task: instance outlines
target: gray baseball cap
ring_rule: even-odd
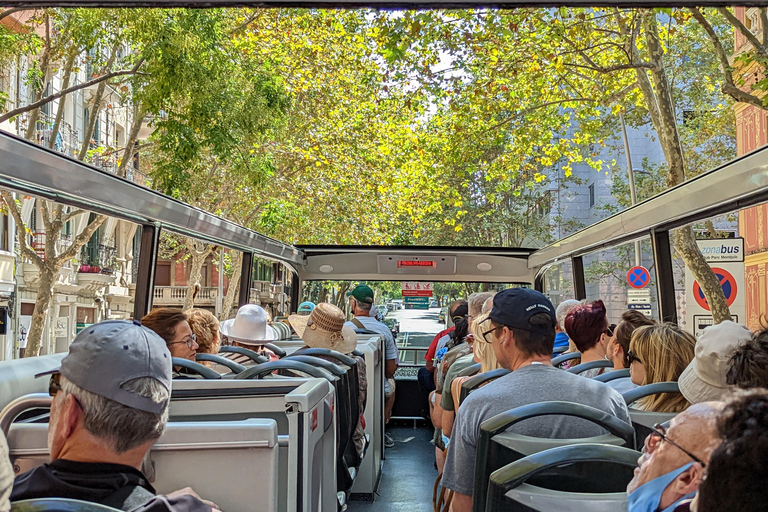
[[[156,414],[162,414],[169,402],[156,403],[148,398],[137,395],[122,388],[125,383],[133,379],[149,377],[157,380],[170,391],[172,375],[172,358],[164,340],[152,330],[142,326],[139,321],[108,320],[89,326],[78,334],[70,345],[69,352],[62,360],[60,368],[36,376],[60,373],[69,381],[83,389],[115,401],[128,407]]]

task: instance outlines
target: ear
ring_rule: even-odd
[[[82,410],[77,400],[74,395],[68,394],[64,400],[62,412],[63,414],[61,422],[64,430],[63,435],[68,438],[76,429],[81,421]]]
[[[681,474],[669,485],[668,490],[672,490],[676,494],[681,497],[698,491],[700,483],[704,474],[704,470],[700,463],[695,462],[693,465]]]

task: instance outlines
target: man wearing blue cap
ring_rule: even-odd
[[[50,375],[49,392],[52,397],[48,434],[48,440],[51,462],[33,469],[16,477],[10,501],[38,498],[66,498],[98,503],[126,511],[158,512],[175,511],[203,512],[212,510],[211,506],[190,494],[159,497],[140,469],[146,453],[162,434],[167,421],[171,387],[171,356],[164,340],[153,331],[136,322],[112,320],[98,323],[80,332],[71,344],[69,354],[64,357],[60,368],[40,375]]]
[[[496,294],[485,333],[476,343],[490,342],[500,365],[511,372],[472,393],[461,405],[456,417],[441,484],[455,492],[452,504],[452,512],[468,512],[472,510],[472,503],[476,450],[481,423],[489,418],[524,405],[548,401],[564,401],[582,404],[597,408],[630,424],[628,410],[620,394],[602,383],[555,368],[551,364],[555,335],[555,308],[544,295],[534,290],[523,288],[511,288]],[[606,433],[601,427],[585,420],[555,416],[545,416],[526,420],[511,427],[510,432],[534,437],[568,439],[597,436]]]

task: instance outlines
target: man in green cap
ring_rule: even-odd
[[[354,318],[345,324],[358,332],[372,332],[381,335],[384,341],[385,355],[385,374],[386,378],[385,385],[385,423],[389,422],[395,399],[395,386],[394,375],[399,364],[398,351],[394,338],[390,329],[370,314],[374,301],[374,292],[370,287],[364,284],[358,284],[352,291],[348,293],[350,308]],[[389,433],[385,433],[385,447],[394,447],[394,442]]]

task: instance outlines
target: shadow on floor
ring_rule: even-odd
[[[382,475],[377,495],[373,503],[355,501],[349,502],[348,512],[432,512],[432,489],[437,473],[434,467],[434,446],[431,442],[433,429],[421,426],[417,428],[402,426],[404,427],[390,427],[390,432],[395,442],[395,447],[386,450],[386,459],[383,465]]]

